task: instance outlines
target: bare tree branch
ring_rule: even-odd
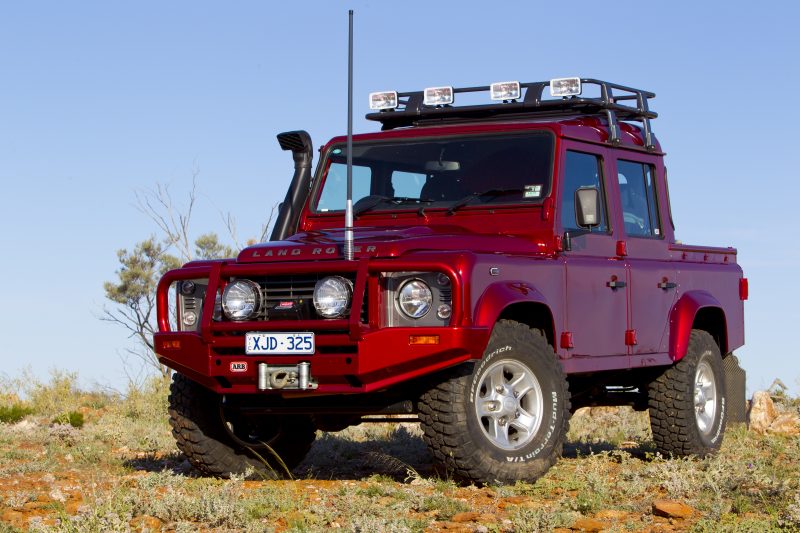
[[[135,191],[137,209],[153,221],[164,236],[164,241],[176,249],[182,260],[191,261],[194,257],[190,235],[191,220],[197,197],[197,183],[199,175],[199,169],[195,163],[192,172],[192,187],[188,194],[188,202],[184,212],[175,207],[168,185],[157,184],[155,190],[143,190]]]
[[[268,219],[265,224],[262,225],[261,229],[261,233],[258,242],[266,242],[268,232],[273,221],[276,211],[280,204],[275,202],[272,207]]]

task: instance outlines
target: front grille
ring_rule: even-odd
[[[316,275],[304,275],[302,276],[289,276],[273,277],[255,280],[260,286],[262,290],[262,298],[264,303],[262,309],[265,318],[268,318],[269,310],[284,302],[309,303],[313,306],[313,294],[315,286],[320,277]]]
[[[248,278],[258,284],[261,289],[262,304],[260,313],[252,320],[323,320],[316,312],[313,305],[313,294],[316,283],[327,275],[322,273],[320,274],[285,275],[258,278]],[[360,311],[360,318],[363,323],[368,323],[368,293],[365,292],[364,302]],[[355,275],[342,275],[355,285]]]

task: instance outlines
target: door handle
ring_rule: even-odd
[[[673,289],[677,287],[677,284],[673,282],[663,281],[659,283],[658,284],[658,288],[659,288],[666,291],[666,290]]]
[[[606,286],[614,290],[621,288],[625,288],[626,286],[626,282],[622,281],[618,281],[616,278],[612,278],[611,280],[606,283]]]

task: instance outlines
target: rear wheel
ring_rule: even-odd
[[[719,348],[711,335],[706,331],[692,330],[686,356],[650,383],[649,390],[649,412],[654,441],[658,450],[665,454],[680,456],[705,456],[718,450],[722,442],[726,423],[726,395],[724,373]]]
[[[257,477],[277,478],[287,475],[306,455],[315,437],[316,430],[310,416],[270,416],[246,417],[237,411],[224,408],[220,396],[176,372],[173,378],[169,400],[170,425],[178,447],[195,467],[205,474],[221,477],[228,477],[232,474],[244,474],[250,467]]]
[[[565,377],[554,353],[540,332],[520,323],[503,320],[496,325],[482,360],[458,367],[444,380],[424,393],[420,399],[419,414],[425,440],[437,461],[456,476],[468,481],[483,483],[512,483],[518,480],[533,481],[542,475],[554,464],[561,452],[563,441],[568,428],[569,398]]]

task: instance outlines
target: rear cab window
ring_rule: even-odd
[[[655,183],[655,169],[650,164],[623,160],[617,160],[617,182],[619,190],[625,233],[632,237],[640,237],[661,238],[663,234],[661,227]]]

